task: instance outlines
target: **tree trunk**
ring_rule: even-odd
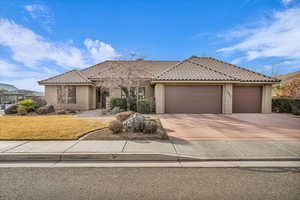
[[[126,102],[127,106],[126,104],[127,111],[130,111],[131,102],[130,101],[130,93],[128,89],[129,88],[123,87],[121,88],[125,94],[126,98]]]

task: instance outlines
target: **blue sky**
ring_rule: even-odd
[[[188,0],[94,0],[29,0],[25,1],[17,0],[0,0],[0,82],[13,84],[20,88],[39,90],[44,90],[35,82],[72,69],[81,69],[108,59],[120,59],[141,58],[155,60],[182,60],[193,55],[214,57],[253,70],[270,75],[276,75],[300,70],[300,0],[238,0],[210,1]]]

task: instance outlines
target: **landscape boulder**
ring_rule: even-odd
[[[45,100],[41,98],[34,98],[36,99],[32,99],[36,102],[36,108],[39,108],[47,105],[47,104],[46,100]]]
[[[144,122],[145,120],[143,115],[139,113],[135,113],[132,115],[127,119],[123,122],[124,127],[126,131],[133,132],[142,132],[144,128]]]
[[[17,109],[18,105],[17,104],[13,104],[15,105],[12,105],[6,108],[4,111],[5,114],[16,114],[17,113]]]
[[[41,107],[36,110],[36,113],[41,115],[45,114],[49,114],[50,113],[55,112],[54,106],[49,104],[50,105],[46,105]]]
[[[134,112],[130,111],[126,112],[121,112],[116,115],[116,119],[122,122],[129,118],[130,116],[134,114]]]
[[[123,126],[122,122],[118,120],[113,120],[115,121],[110,122],[108,127],[114,134],[118,134],[118,133],[122,132],[123,128]]]
[[[120,112],[121,112],[120,109],[120,107],[114,107],[111,111],[112,114],[114,115]]]
[[[156,121],[154,120],[147,120],[149,121],[145,121],[144,126],[143,134],[144,133],[151,133],[149,134],[153,133],[156,133],[158,128],[158,125]]]

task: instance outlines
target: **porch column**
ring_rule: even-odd
[[[272,86],[271,84],[269,85],[264,85],[262,91],[262,113],[272,113]]]
[[[165,86],[162,84],[156,84],[155,87],[155,96],[156,112],[157,114],[164,113],[165,113]]]
[[[232,91],[233,85],[231,84],[226,84],[224,85],[223,86],[223,90],[222,107],[222,113],[225,114],[231,114],[232,112]]]

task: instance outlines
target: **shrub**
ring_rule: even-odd
[[[28,113],[26,108],[24,106],[20,105],[17,107],[17,111],[19,115],[26,115]]]
[[[281,99],[273,99],[272,102],[272,110],[273,112],[286,113],[291,113],[295,114],[300,113],[300,99],[283,99],[279,98]]]
[[[27,112],[30,112],[35,110],[37,104],[36,103],[36,102],[30,99],[24,99],[26,100],[19,101],[18,104],[19,104],[17,109],[18,111],[19,107],[23,109],[23,108],[26,109]]]
[[[116,108],[114,107],[119,107],[120,109],[121,110],[126,111],[127,109],[127,99],[123,98],[112,98],[110,104],[111,109]],[[132,98],[129,99],[130,103],[130,110],[135,111],[136,111],[136,99]]]
[[[118,120],[113,120],[115,121],[110,122],[108,128],[115,134],[122,132],[123,128],[123,126],[122,122]]]
[[[122,98],[112,98],[110,102],[110,106],[113,110],[114,107],[120,107],[118,108],[123,109],[125,110],[127,106],[127,104],[126,99]]]
[[[144,114],[149,114],[151,111],[151,102],[148,100],[139,100],[137,103],[137,112]]]
[[[116,119],[120,121],[124,121],[130,117],[134,112],[129,111],[127,112],[121,112],[116,115]]]
[[[18,105],[14,104],[16,105],[12,105],[6,108],[4,111],[5,114],[16,114],[17,113],[17,109]]]

